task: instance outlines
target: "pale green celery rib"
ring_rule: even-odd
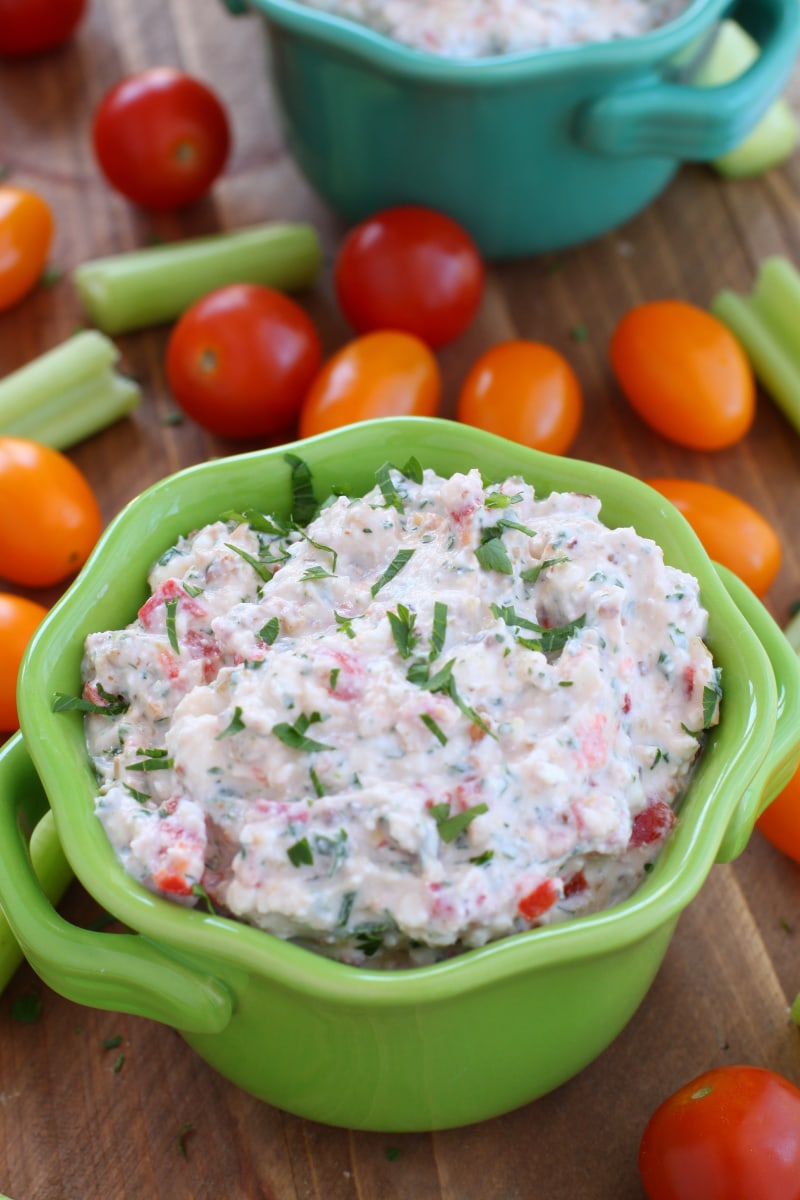
[[[73,280],[86,312],[96,326],[107,334],[117,334],[174,320],[195,301],[214,289],[234,283],[257,283],[283,291],[301,290],[313,284],[321,265],[321,244],[316,230],[311,225],[275,222],[237,231],[225,232],[175,243],[154,246],[80,264],[73,273]]]
[[[59,450],[64,450],[104,428],[131,412],[140,400],[140,388],[113,368],[119,356],[116,346],[98,331],[86,329],[0,380],[0,435],[28,438]]]
[[[47,812],[36,825],[31,840],[30,847],[33,866],[43,890],[52,904],[58,903],[72,877],[71,869],[66,859],[57,836],[51,811]],[[0,912],[0,991],[1,993],[22,961],[23,954],[4,917]]]
[[[784,632],[793,650],[800,656],[800,611],[797,611],[784,628]]]
[[[788,261],[777,256],[766,260],[761,266],[751,295],[743,296],[729,290],[720,291],[711,302],[711,310],[731,331],[741,343],[760,382],[796,429],[800,432],[800,349],[798,345],[797,331],[800,326],[800,276]]]

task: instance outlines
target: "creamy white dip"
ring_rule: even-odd
[[[102,710],[87,717],[87,741],[100,784],[96,811],[124,868],[147,887],[188,903],[210,901],[224,912],[350,963],[423,963],[526,929],[615,904],[634,890],[668,834],[702,740],[702,730],[718,720],[720,677],[703,639],[708,625],[695,578],[665,564],[659,547],[630,528],[609,529],[599,520],[599,500],[568,492],[539,498],[520,477],[485,486],[477,470],[444,479],[412,463],[402,472],[384,467],[375,488],[362,498],[335,497],[305,529],[252,513],[232,515],[183,538],[151,569],[151,595],[127,629],[92,634],[86,642],[84,698]]]
[[[353,20],[408,46],[449,57],[472,58],[591,42],[600,42],[642,35],[674,19],[688,6],[689,0],[300,0],[311,7]]]

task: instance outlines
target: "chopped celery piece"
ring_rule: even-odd
[[[87,330],[79,333],[0,380],[0,435],[23,437],[63,450],[106,427],[131,411],[139,402],[141,391],[135,382],[118,373],[113,367],[119,356],[116,346],[100,332]]]
[[[770,106],[745,139],[731,151],[713,160],[712,165],[720,174],[730,178],[742,178],[760,174],[786,160],[793,152],[798,142],[798,124],[790,106],[784,98],[778,98]],[[739,77],[756,59],[760,52],[758,44],[735,20],[727,19],[721,22],[710,51],[693,77],[694,85],[715,87],[723,85]]]
[[[800,610],[792,616],[792,617],[784,629],[784,633],[793,649],[800,656]]]
[[[727,289],[722,290],[711,300],[711,310],[740,341],[760,382],[796,429],[800,432],[800,347],[796,334],[800,324],[800,275],[786,259],[775,256],[765,260],[760,267],[752,292],[745,297]]]
[[[111,335],[174,320],[197,299],[211,291],[232,283],[257,283],[288,292],[310,286],[318,274],[321,262],[321,247],[317,232],[309,225],[278,222],[150,247],[83,263],[73,271],[73,280],[86,312],[98,328]]]
[[[30,843],[31,856],[35,872],[44,891],[51,903],[56,904],[63,894],[72,877],[72,873],[57,836],[51,811],[47,812],[36,825]],[[0,993],[2,991],[22,961],[23,954],[1,912],[0,913]]]

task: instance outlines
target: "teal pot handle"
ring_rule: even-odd
[[[78,928],[58,916],[35,874],[28,843],[30,832],[46,806],[42,788],[21,734],[16,734],[0,751],[0,904],[12,932],[34,970],[55,991],[80,1004],[146,1017],[192,1033],[220,1033],[229,1023],[233,1009],[232,995],[223,983],[174,958],[136,933],[105,934]]]
[[[745,0],[729,14],[751,34],[760,47],[760,54],[749,68],[734,81],[715,87],[700,87],[677,83],[643,82],[614,90],[587,105],[577,116],[576,137],[585,148],[612,157],[652,156],[687,161],[709,161],[739,146],[771,104],[780,95],[791,73],[800,41],[800,6],[796,0]]]
[[[800,660],[780,628],[750,589],[734,574],[717,564],[717,570],[731,597],[762,643],[772,666],[777,686],[777,717],[771,746],[762,765],[732,815],[717,855],[717,862],[731,862],[745,849],[757,818],[790,780],[800,761]]]

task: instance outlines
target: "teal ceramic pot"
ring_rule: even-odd
[[[621,224],[653,200],[685,160],[710,160],[738,145],[788,80],[800,38],[800,13],[796,0],[694,0],[677,20],[642,37],[467,61],[418,52],[361,26],[290,0],[226,0],[231,11],[255,10],[262,17],[270,48],[270,73],[283,114],[288,145],[303,173],[325,200],[349,222],[397,203],[422,203],[445,211],[467,226],[487,258],[499,258],[551,251],[591,239]],[[758,61],[734,83],[711,89],[690,86],[692,71],[708,49],[721,17],[734,16],[762,47]]]
[[[679,917],[717,861],[728,860],[745,846],[758,812],[786,782],[800,754],[800,663],[761,604],[735,579],[719,574],[678,511],[645,484],[602,466],[552,457],[452,422],[419,418],[394,418],[355,425],[284,447],[203,463],[160,482],[132,502],[110,525],[81,573],[36,632],[22,668],[18,693],[22,731],[0,751],[0,906],[32,966],[51,987],[81,1004],[131,1013],[172,1025],[219,1073],[254,1095],[303,1117],[344,1126],[386,1131],[442,1129],[492,1117],[548,1092],[581,1070],[617,1036],[640,1004],[663,958]],[[639,891],[614,909],[507,938],[429,967],[386,972],[343,965],[234,920],[170,902],[142,888],[121,867],[94,811],[95,785],[78,712],[53,712],[55,694],[80,692],[83,641],[88,632],[127,624],[146,597],[146,570],[179,536],[231,508],[289,512],[291,492],[287,448],[309,463],[320,498],[336,486],[364,492],[385,460],[404,464],[411,456],[447,475],[476,466],[491,478],[520,473],[543,494],[553,489],[592,492],[601,497],[603,519],[610,525],[630,524],[662,545],[667,560],[697,575],[710,617],[709,643],[723,674],[723,716],[705,748],[666,848]],[[117,933],[78,929],[59,916],[37,882],[26,842],[49,802],[65,857],[85,888],[130,931]]]

